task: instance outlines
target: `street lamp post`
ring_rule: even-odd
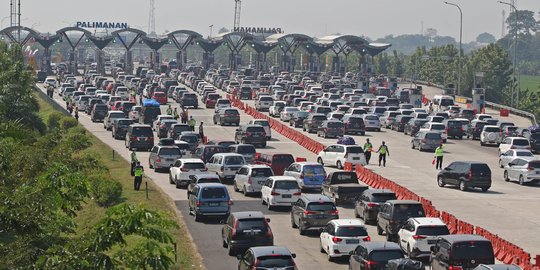
[[[460,32],[459,45],[458,64],[458,75],[457,94],[460,95],[461,93],[461,85],[462,63],[461,65],[462,59],[462,44],[463,16],[462,11],[459,5],[449,2],[445,1],[442,3],[449,5],[457,7],[460,13]]]
[[[513,65],[513,80],[511,98],[511,104],[512,108],[515,104],[515,101],[514,96],[516,96],[516,99],[518,103],[519,101],[519,88],[517,88],[516,84],[516,80],[517,56],[517,44],[518,32],[517,34],[518,28],[517,30],[518,22],[518,12],[516,7],[512,4],[507,2],[499,1],[497,2],[501,4],[507,5],[514,9],[515,13],[514,20],[514,44]]]

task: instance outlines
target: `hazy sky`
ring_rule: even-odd
[[[335,0],[331,1],[311,0],[242,0],[241,26],[258,27],[280,27],[287,33],[302,33],[312,36],[322,36],[335,33],[359,35],[365,35],[373,39],[392,34],[419,34],[423,23],[424,28],[436,28],[440,36],[452,36],[458,39],[459,33],[459,13],[457,8],[443,4],[443,0]],[[93,21],[126,22],[132,27],[148,31],[149,0],[22,0],[22,25],[32,27],[41,32],[55,31],[60,28],[73,24],[77,21]],[[214,25],[214,35],[220,27],[232,28],[234,13],[234,0],[155,0],[156,29],[158,33],[182,29],[194,30],[206,36],[209,34],[209,25]],[[488,32],[499,38],[501,34],[503,8],[508,13],[509,7],[500,4],[495,0],[448,0],[461,5],[463,12],[463,41],[467,42],[475,39],[479,33]],[[540,10],[540,0],[517,0],[518,9],[534,10],[537,15]],[[1,0],[0,17],[4,18],[9,15],[9,0]],[[3,27],[7,26],[9,19],[2,19]]]

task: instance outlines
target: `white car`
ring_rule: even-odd
[[[419,132],[423,132],[422,131],[426,132],[430,131],[439,132],[444,143],[446,143],[447,139],[447,134],[446,127],[443,123],[429,122],[427,123],[425,123],[419,130]]]
[[[125,118],[126,118],[124,112],[122,111],[108,111],[108,112],[103,122],[104,124],[104,129],[109,130],[111,130],[114,119]]]
[[[520,137],[508,137],[503,140],[499,146],[499,151],[498,149],[499,155],[500,155],[511,149],[524,149],[529,150],[531,149],[530,144],[528,139]]]
[[[135,122],[139,122],[140,117],[140,113],[142,110],[142,106],[133,106],[129,112],[128,114],[128,118],[132,119]]]
[[[477,120],[484,121],[488,119],[493,119],[493,117],[491,115],[487,114],[477,114],[475,115],[473,120]]]
[[[258,99],[255,103],[255,107],[257,111],[267,111],[273,105],[273,101],[274,101],[272,97],[267,95],[260,95]]]
[[[259,125],[263,127],[265,131],[267,140],[270,140],[271,138],[271,129],[268,120],[264,119],[253,119],[248,122],[248,125]]]
[[[279,113],[278,108],[284,108],[286,104],[284,101],[274,101],[273,105],[269,108],[269,115],[273,117],[279,116],[280,112]]]
[[[355,165],[366,165],[366,161],[364,153],[362,147],[357,145],[347,145],[335,144],[327,147],[318,153],[317,162],[323,165],[327,164],[332,166],[336,166],[338,169],[342,169],[345,162],[349,162]]]
[[[280,115],[280,120],[283,121],[288,122],[291,118],[291,116],[296,112],[300,110],[296,107],[285,107],[282,111]]]
[[[164,119],[169,119],[174,120],[173,116],[169,115],[158,115],[156,120],[153,122],[152,127],[154,131],[158,131],[159,129],[160,124],[161,126],[161,121],[166,120]]]
[[[169,180],[170,184],[175,184],[177,188],[186,188],[190,181],[191,181],[190,176],[197,174],[207,174],[207,169],[204,162],[200,159],[190,158],[185,159],[177,159],[170,168],[169,176]]]
[[[227,99],[218,99],[216,103],[215,108],[217,110],[221,109],[230,108],[232,107],[230,101]]]
[[[371,241],[371,239],[363,222],[359,219],[335,219],[328,222],[326,226],[322,230],[320,237],[320,251],[327,253],[328,260],[330,261],[336,258],[344,256],[349,256],[350,252],[355,250],[360,242]]]
[[[276,206],[287,206],[289,207],[300,198],[301,194],[301,190],[298,184],[298,182],[294,177],[286,176],[272,176],[267,178],[261,189],[261,200],[263,204],[267,204],[269,210]]]
[[[411,258],[417,258],[421,256],[430,254],[430,248],[436,243],[438,236],[450,234],[448,227],[440,218],[422,217],[420,218],[409,218],[398,232],[399,244],[402,250]]]
[[[214,172],[219,176],[222,181],[225,179],[235,179],[236,173],[242,166],[247,164],[244,157],[240,154],[232,153],[217,153],[212,156],[208,162],[207,165],[209,172]]]
[[[397,116],[401,114],[400,112],[396,111],[385,111],[379,119],[380,119],[381,125],[387,129],[388,129],[395,120]]]
[[[375,114],[364,114],[363,116],[362,114],[363,121],[364,119],[365,129],[368,130],[381,131],[381,124],[379,118],[380,117]]]
[[[55,78],[47,78],[44,83],[45,84],[49,85],[53,87],[56,87],[57,86],[57,82]]]
[[[508,163],[504,168],[504,177],[505,181],[518,181],[519,184],[522,185],[529,182],[538,183],[540,182],[540,160],[533,160],[529,161],[524,159],[518,158]]]
[[[502,153],[499,158],[499,166],[502,168],[515,159],[519,158],[523,159],[528,161],[536,159],[535,158],[534,154],[529,150],[512,150],[512,149]]]
[[[241,192],[246,196],[250,194],[261,192],[262,187],[264,184],[267,178],[273,176],[274,174],[272,170],[269,166],[265,165],[244,165],[238,170],[234,179],[233,185],[234,191]]]
[[[500,144],[502,140],[501,137],[501,130],[498,126],[490,125],[485,125],[482,130],[481,134],[480,135],[480,144],[483,146],[489,143],[492,144]]]

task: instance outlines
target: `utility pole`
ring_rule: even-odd
[[[511,103],[511,107],[514,107],[516,102],[520,103],[519,102],[519,89],[517,86],[517,79],[516,81],[517,75],[517,47],[518,31],[517,26],[518,28],[518,12],[513,0],[513,3],[509,3],[501,1],[497,1],[499,3],[510,6],[514,11],[515,12],[514,21],[514,37],[513,44],[514,42],[513,63],[513,78],[512,82]]]
[[[155,0],[150,0],[149,18],[148,25],[148,34],[155,34]]]
[[[461,83],[462,63],[462,42],[463,22],[463,16],[462,11],[459,5],[450,2],[444,1],[444,4],[454,6],[459,9],[460,15],[460,33],[459,44],[458,65],[458,82],[456,90],[457,90],[457,94],[460,95],[461,93]]]
[[[240,27],[240,23],[241,7],[241,0],[235,0],[235,13],[234,22],[233,31],[234,31]]]

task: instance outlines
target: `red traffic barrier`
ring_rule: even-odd
[[[348,162],[345,162],[343,166],[344,170],[347,171],[352,171],[353,166],[352,163]]]
[[[509,110],[507,109],[500,109],[500,116],[503,117],[508,117],[509,115]]]
[[[295,161],[298,162],[305,162],[308,160],[305,158],[301,157],[297,157]]]

